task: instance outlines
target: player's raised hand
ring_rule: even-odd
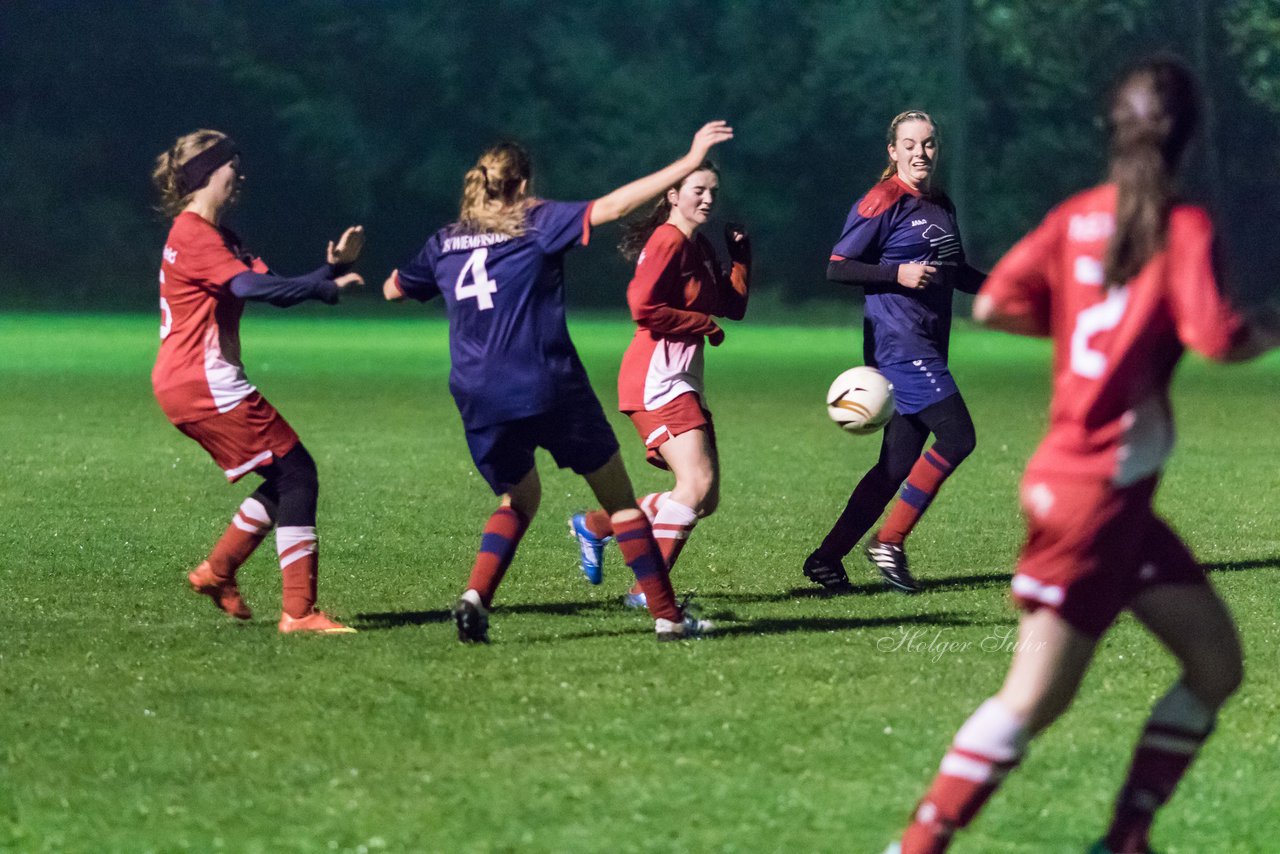
[[[922,289],[932,282],[937,271],[936,267],[930,265],[918,263],[907,263],[899,265],[897,279],[899,285],[909,289]]]
[[[327,251],[327,262],[331,265],[343,265],[355,263],[361,255],[365,242],[363,226],[357,225],[346,229],[336,244],[329,240]]]
[[[744,225],[737,223],[727,222],[724,227],[724,235],[730,259],[744,261],[749,259],[751,254],[751,245],[749,236]]]
[[[726,121],[718,120],[706,123],[694,136],[689,155],[690,159],[700,162],[705,159],[709,151],[713,146],[733,138],[733,130]]]
[[[363,278],[358,274],[353,272],[349,272],[333,280],[340,290],[346,289],[350,285],[362,286],[364,282]]]

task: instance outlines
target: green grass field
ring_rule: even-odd
[[[953,365],[978,425],[979,449],[952,480],[911,540],[913,564],[930,589],[914,599],[885,592],[864,562],[851,560],[857,595],[818,597],[798,569],[878,450],[878,438],[848,438],[827,421],[821,402],[828,382],[861,352],[849,329],[735,326],[706,362],[724,465],[722,509],[698,528],[675,573],[677,590],[695,590],[721,636],[687,644],[655,644],[650,620],[619,605],[628,574],[612,549],[601,588],[582,581],[563,520],[592,501],[582,480],[543,463],[544,504],[500,593],[488,648],[460,647],[447,614],[466,576],[493,498],[472,468],[447,386],[446,327],[409,309],[392,321],[253,308],[243,326],[249,375],[300,431],[321,469],[322,605],[362,629],[355,637],[281,638],[275,629],[280,593],[273,548],[262,548],[241,573],[256,620],[236,625],[184,589],[184,573],[203,557],[251,486],[229,487],[205,453],[167,424],[152,398],[148,379],[157,339],[153,317],[0,317],[0,789],[0,850],[43,852],[231,851],[236,852],[877,852],[898,832],[960,722],[997,687],[1008,662],[1008,575],[1021,538],[1016,481],[1044,426],[1049,350],[1044,344],[957,327]],[[1248,658],[1247,682],[1157,826],[1156,847],[1169,854],[1273,851],[1280,812],[1280,620],[1280,482],[1271,445],[1280,358],[1231,369],[1189,361],[1174,387],[1181,439],[1158,503],[1206,563],[1241,624]],[[953,849],[958,852],[1081,852],[1103,828],[1142,719],[1176,674],[1171,661],[1128,617],[1105,640],[1079,699]],[[574,325],[575,338],[608,409],[628,324],[590,319]],[[614,420],[639,491],[663,487],[628,423]]]

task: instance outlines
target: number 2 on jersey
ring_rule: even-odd
[[[497,282],[489,277],[485,264],[488,253],[488,248],[477,248],[471,254],[459,273],[455,286],[455,297],[458,301],[474,298],[477,302],[477,310],[490,310],[495,306],[491,295],[497,291]],[[469,275],[472,282],[467,283]]]
[[[1071,370],[1078,375],[1090,379],[1097,379],[1107,370],[1107,356],[1101,351],[1090,347],[1089,342],[1096,335],[1113,329],[1121,322],[1127,305],[1128,287],[1118,287],[1112,289],[1104,301],[1093,305],[1079,312],[1071,338],[1070,359]]]

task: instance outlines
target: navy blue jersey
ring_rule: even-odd
[[[866,263],[897,266],[906,263],[924,263],[941,266],[940,275],[924,289],[908,289],[892,283],[866,285],[864,356],[868,365],[881,367],[923,360],[946,363],[952,312],[953,282],[965,259],[952,203],[942,194],[926,196],[910,188],[895,175],[875,186],[854,205],[832,253],[833,259],[850,259]]]
[[[588,244],[590,235],[589,202],[540,201],[528,211],[525,233],[517,237],[490,233],[467,233],[454,224],[435,233],[411,262],[398,270],[397,283],[405,296],[424,301],[440,294],[445,301],[449,320],[451,363],[450,388],[467,428],[472,429],[537,415],[586,395],[594,398],[584,369],[569,336],[565,320],[563,255],[571,247]]]

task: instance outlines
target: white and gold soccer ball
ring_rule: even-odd
[[[828,412],[831,419],[847,432],[860,435],[874,433],[883,427],[893,415],[895,403],[892,384],[877,369],[867,366],[858,366],[842,372],[831,385],[826,399]]]

